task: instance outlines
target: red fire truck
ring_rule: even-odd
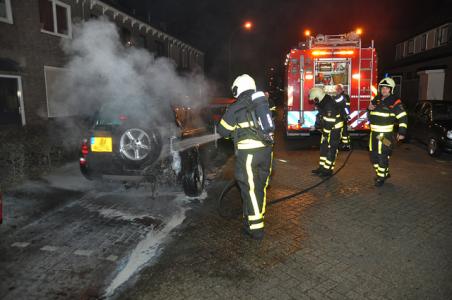
[[[299,44],[298,48],[292,50],[287,54],[285,80],[286,78],[285,109],[286,133],[287,137],[296,136],[307,136],[315,130],[314,126],[317,113],[314,102],[309,100],[309,90],[314,87],[323,87],[327,94],[334,95],[336,84],[342,84],[346,93],[350,96],[351,101],[350,120],[347,125],[352,135],[362,134],[369,129],[366,110],[370,100],[376,95],[377,69],[377,58],[373,40],[370,47],[366,48],[362,47],[360,34],[354,32],[346,34],[308,36],[306,41]]]

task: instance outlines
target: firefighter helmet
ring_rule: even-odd
[[[233,96],[237,99],[240,95],[240,94],[246,91],[251,90],[256,91],[256,85],[254,79],[250,76],[246,74],[244,74],[237,77],[231,87]]]
[[[381,87],[389,87],[391,90],[391,94],[392,94],[396,85],[395,81],[391,78],[389,77],[385,77],[387,78],[383,78],[379,83],[378,88],[380,91]]]
[[[311,89],[309,93],[309,99],[312,100],[318,99],[318,101],[322,101],[325,96],[325,93],[323,89],[318,87],[315,87]]]

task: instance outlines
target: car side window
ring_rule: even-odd
[[[430,122],[431,120],[431,105],[428,103],[424,103],[424,106],[422,107],[421,120],[426,123]]]

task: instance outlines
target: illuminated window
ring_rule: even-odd
[[[71,37],[72,33],[71,24],[71,7],[68,5],[57,0],[39,0],[40,21],[41,25],[41,31],[47,33],[53,34],[64,37]]]
[[[13,24],[12,13],[11,8],[11,4],[10,0],[0,0],[0,21],[8,23]]]

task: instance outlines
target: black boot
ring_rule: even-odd
[[[263,229],[253,230],[249,230],[251,229],[247,226],[243,226],[242,229],[242,231],[244,234],[252,239],[257,240],[262,240],[264,237],[264,231]]]
[[[386,178],[381,177],[377,177],[376,176],[375,181],[374,183],[376,187],[380,187],[384,185],[385,179]]]
[[[349,144],[343,144],[340,146],[340,150],[343,151],[351,151],[351,145]]]
[[[312,173],[317,175],[321,173],[323,169],[322,167],[318,167],[318,168],[311,171]]]
[[[322,177],[329,177],[333,175],[333,171],[331,170],[323,169],[320,173],[319,175]]]

